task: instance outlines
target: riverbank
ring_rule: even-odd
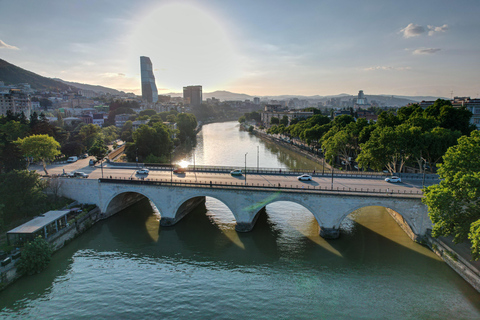
[[[473,261],[470,251],[470,243],[465,243],[455,244],[452,237],[442,237],[434,238],[430,236],[427,236],[427,244],[430,249],[441,258],[456,272],[475,289],[480,293],[480,261]]]
[[[450,238],[435,238],[428,236],[424,239],[419,239],[410,228],[402,216],[387,207],[387,211],[408,236],[413,241],[421,243],[425,245],[437,255],[475,289],[480,293],[480,261],[472,261],[469,244],[465,243],[459,244],[454,244]],[[303,156],[322,165],[323,165],[323,158],[300,148],[292,144],[273,137],[260,130],[255,129],[251,132],[263,140],[271,142],[302,155]],[[325,162],[325,170],[331,170],[331,166]],[[241,126],[246,130],[246,126]]]
[[[100,210],[96,207],[84,215],[77,219],[70,225],[62,229],[47,239],[52,247],[54,253],[61,249],[67,244],[90,228],[95,223],[102,219]],[[0,272],[0,291],[4,289],[23,276],[17,273],[16,263],[20,257],[19,255],[17,259],[13,259],[8,268],[6,268]]]
[[[260,130],[255,129],[251,132],[261,139],[274,143],[285,148],[289,150],[297,153],[303,156],[308,159],[317,163],[321,166],[320,171],[322,167],[326,170],[331,170],[331,166],[323,160],[324,158],[312,153],[302,149],[288,142],[277,139],[266,133]],[[249,130],[242,125],[242,129]]]

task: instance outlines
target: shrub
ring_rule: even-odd
[[[20,258],[16,265],[18,273],[32,275],[40,272],[47,267],[51,259],[52,249],[49,243],[45,240],[39,236],[32,241],[27,243],[22,250],[22,253]]]

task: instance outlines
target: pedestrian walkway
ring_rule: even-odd
[[[449,237],[438,237],[437,240],[441,241],[444,245],[448,247],[451,251],[455,253],[460,257],[464,259],[469,264],[472,269],[476,269],[476,271],[480,276],[480,260],[476,261],[472,260],[471,249],[471,245],[470,241],[465,242],[457,244],[453,243],[453,237],[451,236]]]

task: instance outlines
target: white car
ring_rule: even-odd
[[[388,182],[396,183],[401,182],[401,178],[396,176],[391,176],[393,177],[389,177],[385,178],[385,181]]]
[[[312,180],[312,176],[305,174],[302,175],[297,177],[297,179],[301,181],[303,180],[307,181],[311,181]]]
[[[147,169],[139,169],[141,170],[137,170],[136,173],[139,174],[148,174],[149,172],[149,170]]]
[[[234,176],[240,176],[242,175],[242,171],[241,169],[237,169],[230,172],[230,174]]]

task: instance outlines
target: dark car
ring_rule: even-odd
[[[177,168],[172,172],[177,173],[184,173],[186,172],[186,168],[180,167]]]

